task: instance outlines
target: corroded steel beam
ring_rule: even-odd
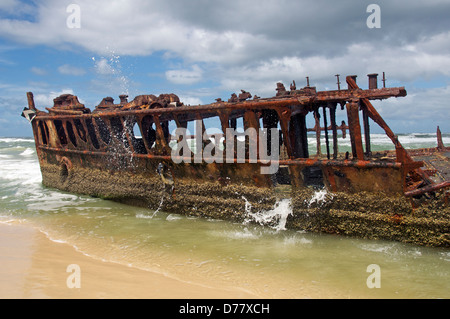
[[[232,103],[226,102],[218,102],[204,105],[186,106],[169,106],[165,108],[143,109],[123,110],[119,109],[112,111],[105,111],[87,114],[61,114],[57,116],[51,115],[40,114],[41,119],[81,118],[88,117],[108,117],[146,114],[153,115],[159,115],[163,113],[175,113],[173,114],[183,113],[187,114],[200,112],[215,111],[226,109],[231,111],[235,110],[256,109],[271,109],[281,107],[287,107],[306,106],[314,104],[322,104],[326,102],[345,102],[353,99],[364,98],[369,100],[374,99],[383,99],[393,97],[406,96],[406,91],[402,88],[383,88],[385,89],[365,90],[360,90],[320,91],[313,95],[309,96],[296,95],[265,99],[260,99],[248,101],[241,101]],[[188,120],[195,120],[195,115],[193,118]]]
[[[31,92],[27,92],[27,100],[29,109],[34,110],[36,110],[35,104],[34,102],[33,93]]]
[[[364,153],[362,143],[361,128],[359,118],[359,102],[354,100],[346,104],[349,124],[350,137],[351,141],[353,157],[359,160],[364,160]]]
[[[364,90],[357,87],[352,87],[351,89],[345,90],[323,91],[317,92],[316,102],[332,102],[347,101],[353,99],[366,99],[370,100],[385,99],[392,97],[403,97],[407,95],[407,93],[404,87],[390,88],[372,89]]]
[[[303,159],[291,159],[274,161],[281,165],[311,166],[322,167],[326,166],[331,167],[345,167],[368,168],[392,168],[399,169],[402,167],[402,163],[392,162],[378,162],[363,160],[332,160],[312,158],[305,158]],[[171,161],[174,159],[189,160],[193,160],[193,156],[179,156],[163,155],[128,153],[116,153],[96,151],[81,150],[51,147],[40,145],[40,149],[54,152],[69,153],[104,157],[115,156],[131,157]],[[263,165],[269,165],[258,160],[255,163]],[[241,159],[246,163],[250,163],[250,159]],[[234,163],[237,163],[237,158],[233,159]],[[422,162],[417,162],[417,165],[422,165]]]
[[[410,191],[404,193],[406,197],[411,197],[421,195],[429,192],[433,192],[450,187],[450,181],[446,181],[439,183],[430,185],[420,188]]]
[[[363,160],[329,160],[313,158],[308,158],[306,159],[302,159],[282,160],[278,161],[279,165],[290,165],[309,166],[326,167],[324,166],[333,167],[345,167],[368,168],[394,168],[399,169],[403,166],[399,163],[393,162],[378,162]]]

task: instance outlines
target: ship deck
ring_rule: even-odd
[[[444,182],[450,180],[450,146],[442,150],[432,149],[416,150],[409,152],[412,158],[416,161],[421,161],[425,164],[423,168],[425,172],[427,172],[430,177],[435,183],[439,183]]]

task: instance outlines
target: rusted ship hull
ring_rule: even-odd
[[[319,92],[308,86],[298,91],[293,84],[288,92],[280,85],[276,96],[269,99],[249,98],[250,94],[244,91],[227,102],[219,100],[213,104],[197,106],[184,106],[175,95],[139,96],[129,103],[122,95],[120,104],[113,104],[112,98],[105,98],[93,112],[79,103],[75,96],[65,96],[55,99],[55,105],[43,112],[36,109],[31,93],[27,94],[33,129],[44,185],[70,192],[90,195],[169,212],[223,219],[242,221],[248,218],[248,212],[270,211],[281,198],[291,198],[292,213],[288,217],[286,228],[362,237],[394,240],[432,246],[450,246],[448,194],[448,176],[433,177],[430,169],[422,169],[425,163],[419,156],[441,156],[443,165],[438,170],[444,174],[448,168],[448,149],[442,145],[432,150],[424,150],[415,158],[403,148],[387,125],[372,106],[369,100],[406,96],[404,88],[377,88],[372,74],[366,91],[356,85],[356,76],[347,77],[348,89],[343,90]],[[204,134],[204,120],[217,118],[224,139],[231,139],[224,133],[230,128],[236,129],[236,121],[242,120],[243,129],[277,128],[281,134],[276,163],[277,171],[271,174],[261,174],[261,168],[270,165],[258,154],[258,158],[241,160],[236,156],[231,160],[210,160],[206,157],[197,160],[194,154],[178,154],[183,161],[174,161],[172,141],[180,141],[180,137],[170,135],[168,131],[171,122],[178,128],[187,128],[190,122],[199,121]],[[396,147],[395,152],[374,153],[370,151],[370,135],[369,118],[383,128]],[[305,117],[309,114],[313,115],[317,125],[313,129],[318,136],[325,130],[327,154],[309,154],[307,144],[307,131]],[[339,154],[337,142],[337,131],[349,132],[352,145],[352,154]],[[318,186],[328,190],[326,201],[315,202],[311,201]],[[336,111],[339,105],[347,117],[348,124],[336,125]],[[246,153],[252,138],[256,140],[255,145],[260,146],[261,136],[246,136]],[[135,125],[141,134],[140,139],[133,131]],[[366,134],[363,148],[363,129]],[[207,145],[207,140],[196,140]]]

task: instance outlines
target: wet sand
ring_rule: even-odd
[[[209,298],[207,299],[224,298],[230,299],[239,298],[257,298],[259,297],[241,290],[225,290],[220,287],[207,287],[200,283],[188,283],[167,277],[161,274],[94,259],[79,252],[68,244],[51,241],[44,234],[27,224],[9,223],[0,223],[0,299],[29,299],[46,298],[63,299],[80,298],[97,299],[106,298],[190,299]],[[79,282],[75,276],[77,271],[67,271],[69,265],[77,265],[79,269]],[[67,282],[69,277],[69,283],[75,285],[79,283],[80,287],[69,288]]]

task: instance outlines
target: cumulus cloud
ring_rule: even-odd
[[[38,75],[46,75],[47,73],[47,71],[45,69],[37,67],[31,67],[30,71],[35,74]]]
[[[82,23],[79,29],[67,28],[66,21],[68,14],[65,10],[70,3],[66,1],[47,0],[36,4],[36,22],[25,19],[0,19],[0,34],[20,42],[30,44],[43,44],[58,47],[62,45],[76,46],[100,55],[108,54],[112,51],[122,55],[149,55],[157,51],[168,51],[191,63],[212,62],[228,66],[247,66],[257,61],[267,61],[294,56],[304,59],[318,56],[330,59],[345,55],[349,49],[360,50],[359,43],[370,43],[371,50],[367,50],[363,60],[369,63],[378,56],[373,53],[385,48],[400,48],[408,45],[418,50],[414,54],[420,59],[423,52],[434,58],[436,50],[448,49],[450,22],[444,14],[450,10],[450,4],[443,1],[421,2],[417,0],[404,2],[378,1],[381,8],[382,28],[377,30],[366,28],[366,8],[370,1],[355,2],[348,0],[334,2],[319,0],[312,4],[308,1],[276,1],[262,0],[245,2],[234,0],[207,2],[199,0],[185,1],[178,0],[158,1],[133,0],[129,1],[78,1]],[[430,16],[440,20],[439,24],[430,22]],[[8,0],[17,5],[17,0]]]
[[[52,107],[53,105],[53,99],[61,95],[62,94],[74,94],[73,90],[71,89],[64,89],[58,92],[51,92],[47,94],[39,93],[41,94],[35,94],[34,97],[35,104],[41,108],[44,109],[44,107]]]
[[[33,11],[33,6],[27,3],[24,3],[18,0],[2,0],[0,3],[0,13],[4,12],[5,13],[13,15],[31,14]]]
[[[203,102],[199,97],[195,97],[186,95],[179,95],[180,101],[186,105],[198,105],[203,104]]]
[[[170,70],[166,71],[165,76],[166,74],[166,79],[171,82],[177,84],[193,84],[202,80],[202,74],[203,72],[201,68],[197,65],[193,65],[191,69],[190,70],[182,69],[174,70]]]
[[[311,84],[321,89],[335,89],[336,82],[335,74],[341,74],[343,83],[345,75],[357,74],[360,87],[367,87],[366,74],[387,72],[388,85],[412,85],[420,79],[430,80],[450,76],[450,2],[442,0],[421,1],[417,0],[399,1],[377,0],[381,10],[381,29],[369,29],[366,24],[367,14],[366,9],[372,0],[355,1],[349,0],[336,1],[240,0],[215,1],[193,0],[141,0],[119,1],[102,0],[96,1],[78,0],[81,17],[81,28],[67,28],[66,21],[68,14],[65,8],[73,1],[47,0],[27,5],[27,13],[32,5],[35,13],[32,19],[24,13],[11,13],[23,3],[18,0],[5,0],[0,6],[0,11],[9,13],[0,18],[0,36],[27,45],[43,45],[51,47],[86,51],[96,56],[93,67],[98,78],[91,82],[103,86],[108,75],[117,88],[127,91],[123,83],[130,83],[111,56],[119,55],[134,56],[149,56],[159,51],[166,60],[174,59],[179,67],[171,67],[160,71],[171,86],[210,83],[218,84],[210,93],[233,92],[244,89],[261,96],[273,95],[276,81],[282,81],[288,86],[293,79],[298,87],[305,86],[305,76],[310,76]],[[443,89],[411,90],[407,88],[409,95],[403,102],[391,102],[403,107],[407,103],[414,105],[433,100],[435,95],[448,96],[448,91]],[[192,93],[185,96],[195,99],[201,99]],[[416,114],[426,115],[418,109]],[[201,100],[209,102],[204,95]],[[397,113],[393,112],[385,115],[392,116]],[[433,103],[432,108],[439,110]]]
[[[79,76],[83,75],[87,72],[82,68],[80,68],[72,66],[68,64],[65,64],[58,67],[58,71],[62,74],[66,75]]]
[[[341,87],[346,87],[345,76],[354,74],[358,76],[357,81],[361,88],[368,88],[368,82],[366,75],[370,73],[379,73],[381,86],[381,74],[385,72],[387,79],[386,86],[406,86],[411,85],[419,79],[429,80],[435,78],[450,76],[450,54],[445,50],[428,50],[431,42],[438,46],[446,46],[446,43],[437,43],[436,39],[449,38],[449,32],[443,32],[432,38],[424,38],[412,44],[397,46],[381,45],[377,43],[363,42],[351,44],[339,54],[332,56],[320,54],[305,57],[296,55],[276,57],[250,63],[244,66],[239,65],[232,67],[222,68],[217,77],[222,89],[230,91],[244,89],[261,96],[269,96],[275,93],[276,82],[282,82],[287,86],[295,80],[298,88],[306,85],[306,77],[308,77],[312,86],[316,86],[320,90],[337,88],[335,74],[341,74]],[[426,98],[432,91],[425,90],[417,93],[413,98]],[[414,99],[408,98],[409,103],[417,103]]]

